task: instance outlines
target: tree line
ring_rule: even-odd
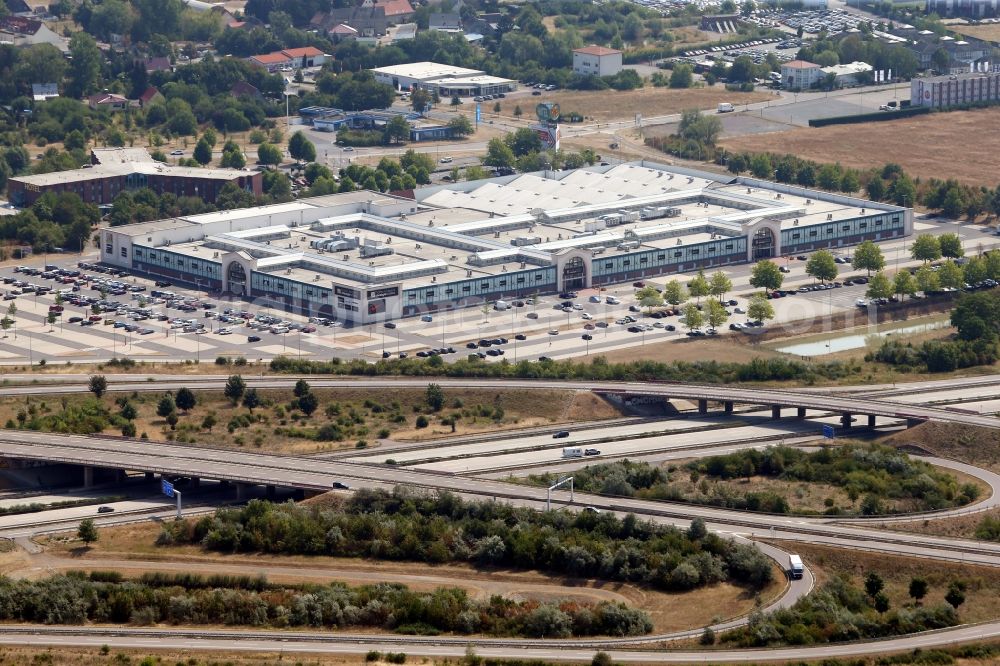
[[[159,543],[197,543],[210,550],[352,557],[437,563],[466,562],[482,566],[540,570],[551,574],[634,582],[662,589],[689,589],[722,581],[757,589],[771,582],[771,561],[755,549],[700,530],[687,532],[642,521],[630,514],[621,520],[611,514],[543,512],[486,501],[464,501],[451,493],[422,494],[396,486],[392,492],[359,490],[335,509],[252,501],[244,508],[218,510],[214,516],[164,526]]]
[[[414,592],[402,584],[388,583],[352,587],[342,583],[287,585],[272,584],[262,578],[152,573],[130,581],[114,571],[93,571],[89,575],[78,571],[36,580],[0,578],[0,620],[78,626],[90,622],[145,626],[154,624],[251,626],[280,628],[299,627],[331,630],[364,628],[383,629],[405,634],[432,635],[446,632],[463,634],[480,633],[497,636],[566,637],[600,635],[641,635],[652,631],[652,622],[645,612],[612,602],[544,603],[512,600],[496,595],[485,601],[471,600],[464,589],[440,587],[430,592]]]

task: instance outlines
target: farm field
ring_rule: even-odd
[[[912,176],[925,179],[951,177],[970,185],[995,187],[997,183],[992,161],[1000,146],[1000,133],[983,132],[981,128],[996,126],[1000,121],[1000,107],[970,111],[960,111],[920,116],[896,121],[797,129],[787,131],[728,138],[720,142],[728,151],[771,152],[778,154],[792,154],[822,163],[839,163],[844,166],[862,169],[881,166],[890,161],[899,164]]]

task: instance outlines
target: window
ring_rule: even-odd
[[[127,257],[127,248],[123,247],[120,249],[120,253],[121,257]]]
[[[700,249],[696,248],[691,250],[691,254],[694,255],[699,255],[700,253]]]
[[[471,287],[470,285],[466,285],[461,289],[466,293],[471,291]]]
[[[606,269],[612,269],[613,267],[613,262],[609,261],[606,261],[604,267]]]
[[[488,290],[489,288],[489,283],[487,282],[483,282],[480,284],[480,288],[483,290]]]
[[[499,281],[499,286],[501,286],[502,287],[507,285],[507,280],[505,279]]]
[[[875,221],[875,226],[878,227],[883,226],[883,221],[880,219]]]
[[[681,257],[683,253],[681,252],[683,251],[677,250],[679,251],[675,251],[673,255],[676,258]]]
[[[707,248],[709,252],[715,252],[717,251],[717,247],[713,245],[714,246],[710,246]]]
[[[813,230],[809,232],[810,237],[813,237],[818,235],[818,231],[817,230]]]
[[[191,269],[194,270],[198,270],[199,266],[200,265],[196,262],[192,262],[191,265]]]
[[[150,252],[149,257],[150,260],[154,260],[156,259],[156,255],[154,252]]]
[[[868,225],[868,223],[866,222],[863,222],[859,223],[859,228],[862,229],[866,229]]]
[[[534,276],[535,281],[539,281],[543,279],[543,274],[539,273]]]
[[[307,296],[313,296],[313,290],[311,289],[307,289],[306,292]]]
[[[625,259],[622,261],[622,265],[625,266],[630,266],[631,262],[631,260],[629,259]]]
[[[725,249],[730,250],[734,249],[734,244],[732,243],[728,243],[725,245]]]
[[[526,281],[525,278],[526,277],[521,276],[516,279],[518,284],[522,284]]]
[[[844,224],[846,225],[842,225],[842,231],[849,231],[850,229],[850,225],[848,224]]]
[[[412,300],[411,301],[416,299],[416,294],[414,293],[409,293],[408,296],[408,300]]]
[[[445,294],[447,295],[451,295],[452,294],[454,290],[450,288],[449,288],[445,290]]]
[[[791,235],[791,237],[794,241],[794,239],[799,239],[801,235],[800,233],[796,232]]]
[[[639,259],[639,263],[641,264],[648,263],[648,257],[642,257]]]
[[[179,267],[183,267],[184,265],[184,264],[183,260],[179,259],[177,259],[177,266]]]

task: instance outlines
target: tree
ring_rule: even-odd
[[[953,258],[959,258],[964,255],[964,251],[960,237],[957,233],[947,233],[938,236],[939,245],[941,256]]]
[[[703,116],[700,111],[694,110],[682,111],[682,117],[678,127],[678,135],[685,139],[695,141],[703,145],[709,146],[714,145],[722,130],[722,122],[715,116]]]
[[[473,134],[474,130],[473,125],[467,117],[463,115],[457,115],[448,122],[448,126],[453,136],[467,136]]]
[[[685,327],[691,330],[699,329],[704,323],[704,316],[695,303],[688,303],[684,309],[684,315],[683,313]]]
[[[982,256],[976,256],[970,258],[963,266],[964,273],[966,282],[974,285],[987,279],[988,275],[987,262]]]
[[[175,398],[176,407],[186,412],[195,407],[197,403],[197,399],[194,393],[186,387],[181,387],[177,392]]]
[[[806,273],[824,283],[827,281],[835,279],[838,273],[838,267],[831,252],[827,250],[818,250],[812,254],[807,262],[806,269]]]
[[[945,596],[945,601],[956,610],[966,601],[965,592],[965,584],[958,581],[954,581],[949,584],[948,590]]]
[[[700,302],[700,298],[706,296],[710,293],[710,285],[704,274],[704,270],[699,270],[698,274],[689,282],[687,286],[689,292],[692,297],[695,297],[697,302]]]
[[[925,266],[919,269],[915,275],[916,282],[918,289],[926,294],[940,290],[940,283],[938,274],[929,267]]]
[[[70,96],[79,98],[92,93],[97,90],[100,79],[101,65],[103,57],[94,39],[84,31],[79,31],[74,33],[69,43],[70,59],[69,71],[70,81],[66,88]]]
[[[750,298],[747,310],[747,316],[751,321],[762,322],[773,319],[775,315],[773,307],[770,301],[765,297],[758,293]]]
[[[281,151],[274,145],[265,142],[259,145],[257,153],[258,155],[258,163],[265,165],[277,165],[281,163],[282,159]]]
[[[77,537],[81,540],[88,546],[99,539],[99,534],[93,519],[88,518],[81,521],[78,528]]]
[[[938,272],[938,277],[941,287],[955,289],[961,289],[965,282],[963,269],[952,260],[948,260],[942,264]]]
[[[316,159],[316,149],[314,144],[304,135],[302,131],[297,131],[290,139],[288,145],[289,154],[297,160],[308,162],[314,162]]]
[[[732,282],[724,272],[720,270],[714,273],[711,277],[709,285],[709,290],[712,295],[717,297],[721,302],[725,294],[732,289]]]
[[[520,106],[521,105],[516,105],[513,111],[513,114],[515,118],[520,118],[523,114],[523,112]]]
[[[293,393],[296,398],[299,398],[311,392],[311,387],[307,381],[303,379],[298,379],[294,387]]]
[[[224,395],[232,401],[233,405],[236,405],[244,395],[246,391],[246,383],[240,375],[231,375],[228,379],[224,389]]]
[[[869,239],[856,246],[852,260],[852,267],[857,270],[866,270],[870,277],[872,271],[881,271],[884,267],[885,261],[880,248]]]
[[[247,390],[243,396],[242,405],[248,409],[252,415],[253,409],[261,405],[261,400],[259,395],[255,389],[252,388]]]
[[[108,386],[108,383],[106,379],[103,375],[95,375],[90,377],[88,388],[97,398],[101,398],[107,390]]]
[[[613,661],[611,657],[607,652],[600,651],[595,653],[592,659],[591,666],[613,666]]]
[[[662,296],[665,302],[673,306],[678,306],[688,298],[688,292],[684,285],[675,279],[666,283]]]
[[[873,603],[875,610],[881,614],[886,613],[890,608],[890,601],[888,597],[884,592],[880,592],[873,598]]]
[[[129,401],[127,400],[122,404],[120,413],[121,417],[129,421],[133,420],[138,417],[138,413],[134,405]]]
[[[917,285],[912,274],[907,270],[903,269],[895,274],[893,284],[893,292],[897,294],[902,298],[907,295],[912,296],[917,290]]]
[[[758,262],[753,266],[750,282],[751,286],[769,291],[774,291],[780,288],[783,282],[783,275],[776,263],[770,260],[763,260]]]
[[[410,136],[411,126],[404,116],[396,115],[385,125],[385,134],[391,143],[400,143],[409,140]]]
[[[910,597],[919,604],[926,595],[929,589],[929,585],[926,579],[919,577],[915,577],[911,579],[908,592]]]
[[[319,405],[319,401],[315,394],[308,392],[297,399],[297,408],[307,416],[311,416],[315,412]]]
[[[691,65],[675,64],[669,79],[669,87],[677,89],[684,88],[690,88],[693,84],[693,69]]]
[[[513,133],[509,134],[504,137],[504,141],[510,148],[515,156],[519,157],[533,153],[539,152],[542,148],[541,140],[535,131],[528,128],[520,128]]]
[[[416,88],[411,91],[411,96],[410,101],[412,109],[416,112],[421,114],[425,113],[428,106],[432,101],[432,96],[427,90],[420,88]]]
[[[204,418],[201,425],[202,428],[211,432],[213,428],[217,423],[217,419],[214,413],[208,413]]]
[[[164,418],[176,411],[176,405],[172,396],[167,392],[159,401],[157,407],[157,415]]]
[[[648,285],[635,292],[636,301],[643,307],[650,309],[663,305],[663,297],[657,289],[650,285]]]
[[[198,142],[193,153],[193,157],[197,162],[203,166],[209,164],[212,160],[212,147],[203,136]]]
[[[884,588],[884,581],[878,573],[874,572],[870,572],[866,577],[864,583],[866,594],[873,600]]]
[[[516,162],[516,158],[512,149],[500,137],[493,137],[488,143],[486,156],[483,160],[483,165],[501,169],[512,169]]]
[[[866,292],[866,296],[873,299],[889,298],[894,293],[893,288],[893,284],[883,271],[878,271],[870,280]]]
[[[941,258],[942,254],[940,243],[938,237],[930,234],[920,234],[914,240],[911,247],[911,255],[914,259],[922,261],[926,263],[930,261],[935,261]]]
[[[723,304],[715,300],[707,301],[707,315],[706,317],[709,327],[714,330],[725,324],[729,316],[728,312]]]
[[[443,390],[439,384],[431,383],[427,386],[425,398],[428,407],[433,411],[438,412],[443,408],[445,399]]]

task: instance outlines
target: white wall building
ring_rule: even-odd
[[[593,45],[573,50],[573,71],[579,75],[612,76],[618,74],[623,68],[622,52],[618,50],[595,45]]]
[[[484,71],[430,62],[419,62],[371,69],[376,81],[390,85],[397,90],[412,90],[419,87],[437,93],[443,97],[456,95],[469,96],[510,92],[517,89],[517,81],[487,75]]]

